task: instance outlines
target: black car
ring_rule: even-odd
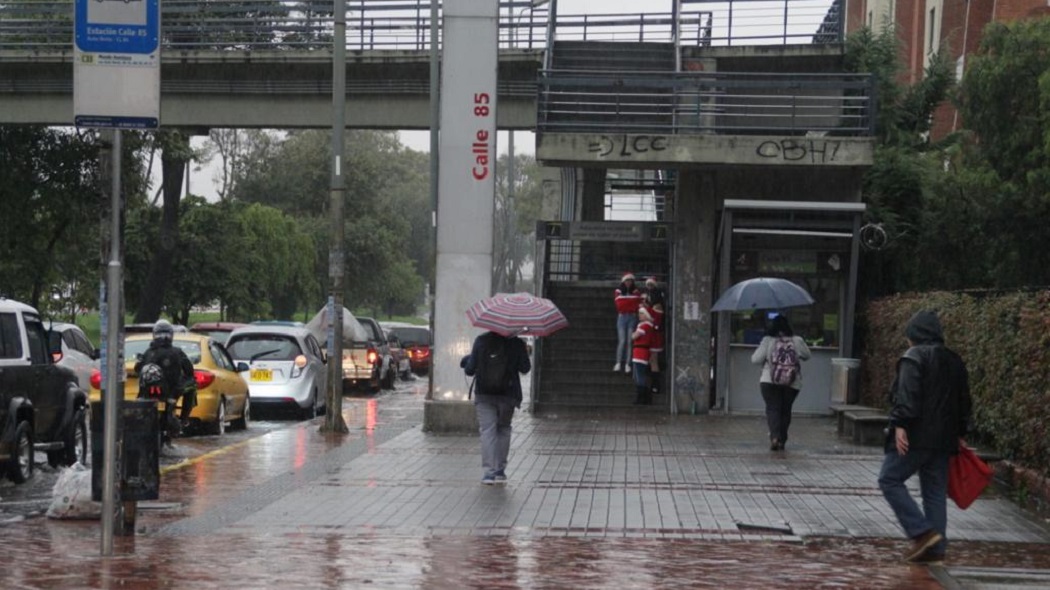
[[[76,375],[70,369],[57,365],[52,353],[61,354],[61,349],[50,351],[48,331],[36,310],[30,306],[0,297],[0,471],[15,483],[22,483],[32,476],[34,451],[46,451],[49,463],[55,466],[87,461],[87,394],[79,387]]]

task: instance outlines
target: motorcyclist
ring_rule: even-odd
[[[183,401],[179,418],[181,423],[172,425],[174,432],[177,433],[188,424],[191,411],[196,404],[194,369],[193,364],[183,350],[173,345],[174,326],[166,320],[161,319],[156,322],[152,331],[153,339],[148,348],[139,358],[135,366],[136,373],[141,375],[143,367],[148,364],[154,364],[160,367],[163,377],[165,397],[176,401],[181,393]],[[170,420],[174,420],[174,401],[166,401],[165,413]]]

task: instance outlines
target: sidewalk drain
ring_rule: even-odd
[[[746,523],[737,521],[739,522],[735,522],[737,529],[743,532],[760,532],[781,534],[788,535],[794,535],[793,530],[788,523],[784,523],[784,525],[780,526],[768,524],[762,524]]]

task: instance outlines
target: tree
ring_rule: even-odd
[[[199,156],[199,161],[208,161],[218,157],[220,166],[217,181],[218,188],[217,192],[220,200],[226,200],[238,191],[235,182],[246,177],[244,169],[252,163],[269,159],[268,154],[278,141],[271,131],[252,129],[212,129],[209,133],[209,138]]]
[[[543,194],[539,168],[531,155],[515,155],[513,201],[511,197],[510,184],[512,180],[508,176],[509,154],[499,156],[496,172],[496,191],[493,224],[494,234],[493,261],[494,270],[493,279],[494,287],[497,292],[515,292],[529,289],[522,284],[525,268],[533,259],[535,224],[540,218]]]

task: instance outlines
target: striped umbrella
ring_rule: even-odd
[[[477,302],[466,311],[467,317],[475,327],[489,330],[505,336],[527,335],[546,336],[569,326],[567,320],[560,310],[548,299],[537,297],[527,293],[501,293]]]

